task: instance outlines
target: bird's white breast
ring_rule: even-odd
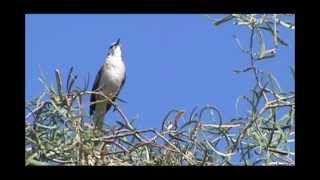
[[[100,80],[100,85],[102,86],[101,90],[102,90],[104,94],[109,95],[115,95],[118,91],[121,85],[125,75],[125,66],[121,58],[122,57],[110,57],[107,62],[103,65],[104,71]]]

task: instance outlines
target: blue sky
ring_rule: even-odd
[[[90,90],[96,74],[104,62],[107,50],[111,43],[120,38],[123,45],[124,59],[127,69],[127,80],[119,96],[128,102],[120,105],[129,118],[136,118],[135,124],[140,128],[160,128],[162,120],[169,110],[174,108],[186,111],[188,116],[196,105],[202,107],[209,104],[214,106],[221,110],[224,121],[237,117],[235,105],[236,99],[240,96],[248,94],[254,83],[251,73],[234,74],[233,69],[245,69],[249,64],[249,57],[241,52],[232,36],[237,35],[245,47],[249,45],[249,29],[228,23],[216,28],[205,16],[198,14],[182,15],[133,15],[129,14],[121,15],[45,15],[37,14],[35,15],[26,15],[26,100],[30,100],[40,95],[43,90],[43,86],[38,79],[40,65],[51,84],[55,83],[54,69],[60,68],[65,78],[71,65],[78,76],[78,82],[81,87],[88,73],[90,74]],[[280,46],[276,57],[259,64],[260,68],[275,75],[284,91],[294,90],[294,82],[289,67],[294,67],[294,50],[295,46],[294,31],[280,28],[280,35],[288,43],[289,47]],[[116,112],[107,114],[107,123],[120,119]],[[270,35],[264,39],[272,39]],[[220,17],[220,15],[213,15],[213,17]]]

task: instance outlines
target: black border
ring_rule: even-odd
[[[234,1],[227,2],[229,1],[195,0],[151,0],[109,0],[105,1],[101,0],[48,0],[45,1],[41,0],[26,0],[17,4],[23,8],[23,12],[28,13],[211,13],[233,13],[237,12],[246,13],[257,13],[261,12],[276,13],[294,13],[299,3],[292,1],[283,4],[278,1],[280,0],[252,0]]]
[[[24,121],[24,106],[25,96],[24,91],[25,83],[25,34],[24,30],[25,26],[25,19],[24,15],[30,13],[75,13],[79,14],[122,13],[236,13],[296,13],[296,59],[299,59],[304,55],[302,50],[306,47],[300,44],[305,44],[304,38],[299,37],[297,34],[303,34],[305,23],[305,15],[302,10],[304,4],[300,2],[292,1],[282,4],[275,0],[263,1],[220,1],[198,0],[191,1],[173,0],[160,1],[142,0],[137,1],[129,0],[115,0],[111,1],[93,0],[85,0],[80,1],[72,0],[65,1],[59,0],[34,0],[30,1],[15,1],[14,8],[13,23],[14,31],[14,59],[18,62],[13,62],[15,69],[14,83],[13,87],[19,92],[14,97],[13,107],[18,107],[12,111],[16,120],[12,125],[16,136],[10,139],[15,148],[10,149],[11,154],[15,154],[10,161],[14,167],[23,172],[22,174],[18,173],[12,175],[32,175],[35,177],[43,176],[58,177],[80,177],[89,178],[99,175],[106,178],[113,176],[117,178],[125,176],[129,178],[137,177],[158,178],[180,178],[184,177],[191,178],[209,176],[228,176],[241,177],[241,175],[255,177],[282,177],[278,175],[294,175],[301,172],[302,164],[306,164],[306,158],[301,157],[305,153],[302,147],[306,145],[305,137],[303,141],[301,135],[308,133],[304,124],[300,122],[301,111],[306,111],[302,106],[298,106],[296,114],[297,119],[296,124],[296,166],[290,167],[241,167],[237,166],[231,167],[129,167],[25,167],[24,150]],[[300,86],[304,87],[303,82],[297,75],[296,88],[298,95],[295,101],[299,104],[306,98],[304,90]],[[301,62],[296,60],[296,72],[299,76],[308,73]],[[23,81],[21,77],[24,77]]]

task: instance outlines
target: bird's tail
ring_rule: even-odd
[[[104,121],[104,116],[105,114],[95,112],[93,115],[93,121],[95,129],[96,129],[101,132],[102,132]]]
[[[93,121],[95,129],[96,129],[101,132],[102,132],[104,123],[104,119],[108,111],[111,107],[111,104],[97,104],[95,108],[95,110],[93,114]]]

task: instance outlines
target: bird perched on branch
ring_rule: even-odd
[[[126,70],[125,65],[122,58],[122,53],[121,48],[120,39],[119,39],[109,47],[107,56],[104,63],[96,76],[92,90],[93,91],[98,93],[102,93],[113,101],[117,98],[125,82],[126,78]],[[93,115],[94,128],[101,131],[103,127],[105,115],[111,107],[112,105],[106,98],[100,95],[96,94],[91,94],[90,102],[92,103],[97,102],[90,105],[90,116]]]

